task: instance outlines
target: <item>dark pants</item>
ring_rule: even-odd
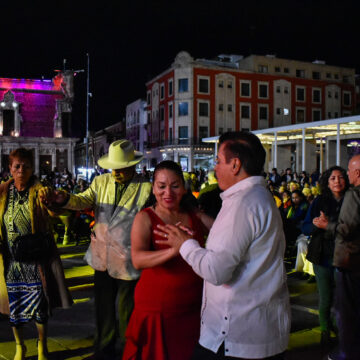
[[[333,321],[331,317],[331,310],[333,303],[333,295],[335,286],[334,271],[334,267],[327,267],[320,265],[313,264],[317,285],[319,296],[319,315],[320,327],[321,331],[329,331],[333,329]]]
[[[115,354],[115,348],[117,334],[120,339],[122,349],[125,343],[125,333],[128,322],[133,309],[134,303],[133,299],[135,286],[138,280],[129,281],[111,278],[107,271],[95,271],[94,280],[95,304],[96,327],[95,342],[95,353],[103,352],[107,354]]]
[[[356,360],[360,359],[360,273],[355,273],[344,271],[336,271],[336,294],[335,301],[336,317],[339,334],[339,342],[340,358],[345,360]]]
[[[213,352],[203,347],[198,343],[195,348],[193,353],[192,360],[232,360],[230,359],[239,360],[247,360],[246,358],[242,358],[236,357],[225,356],[224,344],[222,344],[216,354]],[[274,356],[260,359],[251,359],[254,360],[284,360],[284,353],[282,353]]]

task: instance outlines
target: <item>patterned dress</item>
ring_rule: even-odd
[[[15,237],[10,235],[13,232],[22,235],[31,234],[31,227],[29,203],[28,190],[22,191],[17,191],[16,187],[12,184],[9,190],[8,203],[4,217],[5,233],[7,238],[8,254],[5,261],[5,277],[9,299],[10,311],[10,322],[12,326],[16,326],[34,319],[37,323],[45,323],[48,317],[47,304],[44,293],[38,265],[34,263],[26,263],[15,261],[12,254],[12,250],[13,242]],[[13,226],[9,225],[12,220]]]

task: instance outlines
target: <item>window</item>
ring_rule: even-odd
[[[332,74],[327,72],[326,74],[326,78],[329,79],[331,79],[332,76],[330,75]]]
[[[180,102],[178,106],[178,115],[181,116],[187,116],[188,114],[188,102]]]
[[[224,81],[223,80],[219,80],[218,82],[218,86],[219,88],[223,88],[224,86]]]
[[[3,135],[6,136],[13,136],[15,127],[15,112],[16,111],[7,109],[8,110],[3,110]]]
[[[267,106],[259,106],[259,119],[262,120],[267,120],[268,118],[268,110]]]
[[[305,78],[305,70],[301,69],[296,69],[296,77],[301,78]]]
[[[151,105],[151,91],[148,91],[147,94],[147,104],[150,105]]]
[[[346,83],[350,83],[350,77],[351,76],[345,75],[343,77],[343,82]]]
[[[312,78],[315,80],[320,80],[321,78],[320,72],[314,71],[312,73]]]
[[[313,112],[313,121],[320,121],[321,119],[321,110],[317,109],[314,109]]]
[[[319,89],[313,89],[312,97],[313,99],[313,103],[321,103],[321,90]]]
[[[186,78],[182,78],[184,79],[179,79],[178,82],[179,91],[180,93],[185,92],[189,91],[188,90],[188,79]]]
[[[334,79],[339,79],[339,74],[334,74]]]
[[[278,73],[282,70],[281,69],[280,67],[275,67],[275,72]]]
[[[199,78],[198,87],[199,88],[198,92],[200,93],[204,93],[208,94],[209,92],[209,80],[204,78]]]
[[[241,96],[246,97],[250,97],[251,89],[251,85],[249,81],[240,81],[240,90]]]
[[[169,140],[171,144],[173,139],[173,134],[171,126],[169,129]]]
[[[209,113],[209,104],[206,102],[199,102],[199,116],[203,116],[208,117]]]
[[[232,81],[231,80],[227,82],[227,88],[232,89]]]
[[[276,86],[276,93],[281,93],[281,87],[280,86]]]
[[[266,65],[258,65],[258,72],[263,73],[268,73],[268,66]]]
[[[219,104],[218,110],[221,111],[223,111],[223,104]]]
[[[284,73],[289,73],[290,72],[289,69],[290,68],[284,67]]]
[[[163,121],[164,121],[165,117],[165,113],[164,108],[162,105],[160,108],[160,120]]]
[[[164,99],[165,93],[165,88],[164,84],[161,84],[160,87],[160,99]]]
[[[277,115],[281,115],[281,108],[276,108],[276,113]]]
[[[223,134],[223,128],[221,127],[218,128],[218,133],[219,135]]]
[[[169,104],[169,118],[173,118],[173,104],[171,104],[173,103]]]
[[[344,91],[343,94],[343,105],[346,106],[351,106],[351,93],[347,91]]]
[[[241,111],[241,118],[246,119],[250,119],[250,106],[248,105],[241,105],[240,109]]]
[[[330,91],[328,91],[328,98],[332,98],[332,92]]]
[[[331,119],[331,112],[328,112],[328,119]]]
[[[232,112],[232,104],[228,104],[227,107],[228,112]]]
[[[305,109],[296,109],[296,122],[299,123],[304,123],[305,121]]]
[[[186,144],[188,140],[188,126],[180,126],[178,127],[179,139],[179,144]]]
[[[338,112],[335,112],[334,114],[335,118],[338,118]]]
[[[337,99],[339,98],[339,93],[336,91],[334,94],[334,98]]]
[[[168,96],[172,96],[173,94],[173,79],[170,79],[168,83]]]
[[[286,85],[284,88],[284,93],[287,94],[289,93],[289,89]]]
[[[258,88],[259,92],[258,94],[259,98],[268,98],[268,84],[260,83]]]
[[[203,137],[204,138],[208,137],[208,127],[206,126],[200,126],[199,129],[199,135],[200,141]]]

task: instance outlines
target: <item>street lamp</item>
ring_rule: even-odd
[[[89,53],[86,54],[87,58],[87,70],[86,68],[87,76],[87,91],[86,100],[87,98],[86,105],[86,135],[85,139],[86,145],[86,181],[90,180],[89,179],[88,169],[89,165],[89,98],[92,97],[92,93],[90,91],[90,58]],[[79,70],[73,70],[74,74],[82,72],[85,72],[84,68]],[[64,59],[64,68],[65,70],[66,59]]]

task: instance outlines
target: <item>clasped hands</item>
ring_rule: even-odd
[[[61,191],[55,190],[50,187],[44,187],[40,189],[38,194],[41,201],[45,206],[49,207],[56,206],[60,206],[66,203],[69,197],[69,196],[66,191]]]
[[[161,236],[165,238],[165,240],[155,240],[156,244],[167,245],[174,249],[178,251],[183,243],[187,240],[193,237],[194,231],[187,227],[183,225],[182,226],[180,222],[174,225],[169,224],[163,225],[157,225],[158,230],[154,230],[154,233]]]
[[[327,228],[329,221],[328,222],[328,218],[321,210],[320,212],[320,216],[313,219],[313,224],[317,227],[325,230]]]

